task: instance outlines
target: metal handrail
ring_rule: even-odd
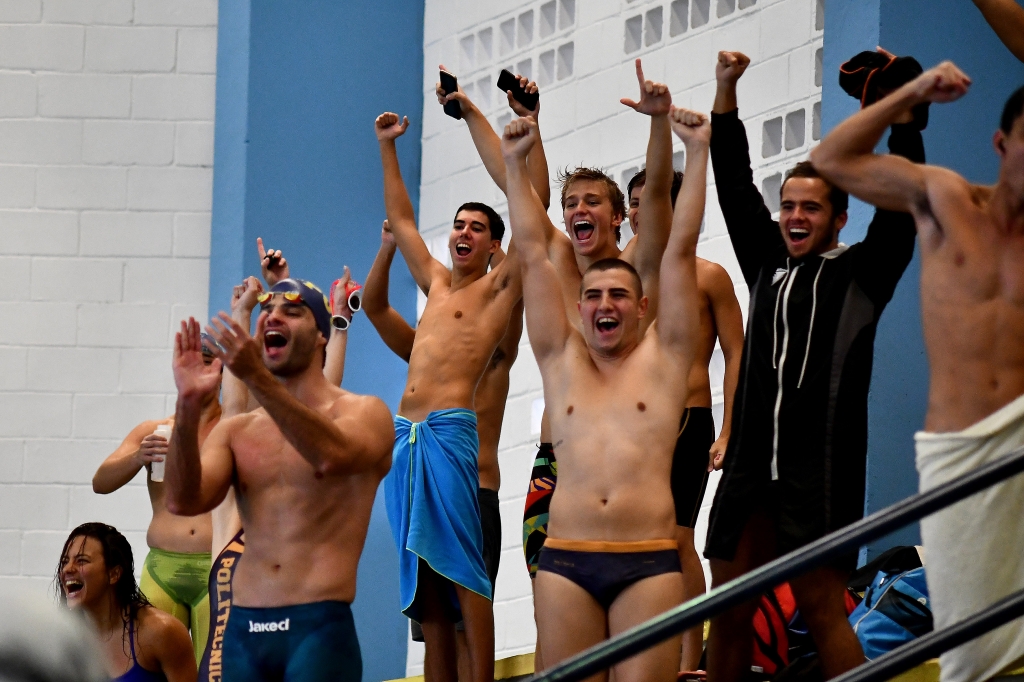
[[[1024,615],[1024,589],[994,603],[983,611],[953,625],[930,633],[912,641],[832,680],[831,682],[885,682],[897,675],[1000,626]]]
[[[1020,448],[961,477],[900,501],[865,518],[758,568],[580,653],[533,678],[533,682],[577,682],[628,658],[731,608],[756,597],[775,586],[840,556],[854,551],[866,542],[882,537],[907,524],[918,520],[1024,471],[1024,448]]]

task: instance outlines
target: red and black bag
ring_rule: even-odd
[[[752,667],[758,668],[767,675],[774,675],[790,663],[790,638],[789,627],[797,613],[796,602],[788,582],[761,596],[753,621],[754,631],[754,645],[752,661]]]
[[[805,623],[802,619],[789,583],[784,583],[762,596],[753,619],[754,633],[754,647],[752,661],[752,668],[759,668],[767,676],[775,675],[792,662],[815,653],[815,646]],[[857,602],[848,591],[845,596],[845,604],[847,615],[857,606]]]

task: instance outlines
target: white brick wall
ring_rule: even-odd
[[[623,185],[643,163],[649,126],[646,118],[620,105],[619,97],[637,95],[633,58],[642,57],[647,77],[669,83],[675,103],[709,112],[714,96],[714,64],[718,49],[741,50],[751,57],[754,63],[739,85],[740,112],[747,125],[757,184],[806,157],[814,128],[813,104],[820,100],[820,74],[815,72],[815,53],[822,43],[817,0],[505,0],[483,4],[472,0],[425,0],[423,152],[419,227],[427,239],[443,245],[456,207],[466,200],[485,201],[507,216],[506,200],[484,172],[465,125],[444,116],[433,95],[439,62],[448,66],[497,128],[509,119],[510,112],[494,86],[500,68],[529,69],[542,88],[541,124],[551,171],[580,163],[604,168]],[[542,396],[540,376],[524,335],[523,347],[513,371],[501,442],[503,553],[495,600],[496,655],[500,658],[533,650],[535,638],[530,585],[521,551],[522,511],[540,425],[530,416]],[[743,309],[748,299],[712,187],[699,255],[722,264],[733,277]],[[804,111],[804,128],[791,130],[787,141],[785,125],[771,125],[781,131],[778,139],[762,140],[764,122]],[[716,422],[721,423],[722,358],[717,351],[712,368]],[[422,672],[422,647],[410,644],[407,666],[410,675]],[[716,478],[709,489],[697,534],[701,545]],[[556,225],[563,225],[554,184],[551,214]],[[532,33],[517,32],[532,11]]]
[[[217,0],[17,0],[0,2],[0,318],[0,509],[0,589],[45,588],[68,530],[83,521],[104,520],[127,532],[141,564],[150,509],[142,477],[111,496],[96,496],[90,480],[98,464],[138,421],[165,416],[174,404],[169,352],[174,324],[185,313],[205,316],[208,284]]]

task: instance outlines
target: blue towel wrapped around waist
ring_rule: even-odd
[[[418,576],[419,558],[425,560],[432,570],[451,581],[487,598],[492,599],[492,587],[484,565],[482,551],[483,542],[478,496],[479,479],[477,422],[475,412],[459,408],[430,412],[424,422],[414,423],[399,415],[394,420],[396,435],[391,469],[384,482],[388,518],[399,555],[401,604],[403,613],[413,619],[420,620],[415,600]],[[461,612],[451,589],[454,611]]]

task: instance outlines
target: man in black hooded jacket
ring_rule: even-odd
[[[716,586],[863,517],[867,439],[867,403],[876,323],[913,255],[916,232],[911,215],[877,210],[863,241],[850,247],[839,243],[838,236],[847,219],[848,194],[824,180],[806,160],[789,171],[782,185],[779,223],[773,219],[753,181],[745,130],[737,111],[736,84],[750,60],[740,53],[721,52],[716,69],[718,89],[712,115],[711,154],[720,204],[735,252],[750,291],[750,310],[730,440],[710,520],[706,549]],[[820,654],[825,678],[833,677],[864,662],[861,647],[846,619],[844,592],[854,556],[843,561],[816,569],[790,582],[795,597]],[[713,619],[708,649],[708,672],[710,681],[738,680],[750,670],[754,601]],[[925,161],[920,129],[911,120],[893,127],[889,149],[916,162]]]

